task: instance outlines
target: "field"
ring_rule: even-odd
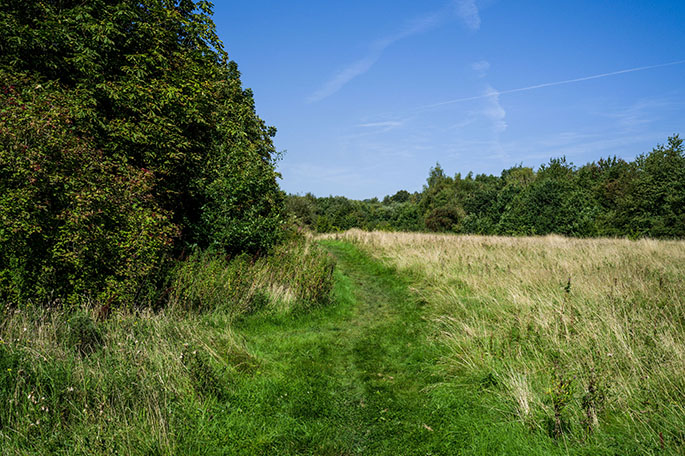
[[[208,454],[277,455],[630,454],[681,454],[685,449],[685,241],[489,237],[350,231],[296,242],[259,261],[242,256],[229,261],[206,253],[189,258],[175,273],[167,305],[158,309],[121,309],[103,318],[97,305],[84,312],[30,307],[6,309],[0,331],[0,454]]]
[[[547,433],[551,438],[582,446],[586,442],[603,440],[608,448],[620,446],[646,452],[668,449],[677,453],[685,449],[685,243],[681,241],[602,239],[571,239],[556,236],[525,238],[353,232],[327,236],[356,244],[373,257],[410,278],[416,296],[427,304],[437,342],[447,348],[439,366],[448,376],[443,386],[487,396],[504,420],[518,420],[535,433]]]

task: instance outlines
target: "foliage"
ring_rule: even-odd
[[[0,71],[0,83],[4,88],[0,95],[0,222],[0,296],[4,301],[19,302],[31,300],[44,301],[65,296],[89,295],[106,300],[115,295],[118,300],[132,300],[140,291],[142,286],[155,272],[178,231],[169,219],[169,215],[150,194],[155,181],[151,172],[134,167],[120,159],[108,156],[95,147],[91,139],[77,135],[72,127],[75,113],[80,108],[65,92],[49,84],[44,87],[28,77],[20,78],[21,87],[8,84],[10,76]]]
[[[283,196],[276,182],[275,162],[278,157],[271,141],[276,131],[257,116],[251,91],[242,88],[237,65],[228,59],[211,20],[212,4],[206,1],[176,0],[57,2],[0,0],[0,178],[0,298],[17,302],[31,298],[37,301],[68,297],[71,302],[84,294],[100,299],[114,298],[115,303],[141,301],[141,294],[164,267],[165,259],[191,246],[211,247],[229,254],[266,252],[281,239]]]
[[[174,272],[169,305],[187,310],[196,310],[223,311],[236,316],[257,311],[270,304],[277,306],[286,303],[292,307],[307,307],[327,303],[332,288],[334,263],[328,254],[305,238],[295,236],[293,239],[276,247],[271,255],[257,258],[244,254],[229,260],[225,255],[209,250],[195,252],[185,261],[179,264]]]
[[[340,197],[317,198],[310,194],[304,196],[292,195],[287,196],[289,209],[299,222],[318,232],[344,231],[353,228],[370,230],[421,231],[508,235],[542,235],[554,233],[580,237],[603,236],[617,236],[671,238],[685,237],[685,154],[682,141],[677,135],[668,139],[667,145],[658,145],[651,153],[640,155],[632,163],[616,158],[601,159],[578,168],[563,158],[554,158],[536,170],[518,165],[502,171],[501,176],[472,174],[449,176],[439,164],[430,169],[426,184],[421,192],[411,194],[404,190],[383,198],[382,203],[375,199],[356,201]]]
[[[669,138],[667,145],[659,145],[648,154],[639,155],[634,165],[636,169],[635,178],[630,184],[628,193],[619,206],[619,213],[630,233],[639,236],[649,235],[659,237],[685,237],[685,151],[682,140],[677,136]]]
[[[425,223],[427,228],[431,231],[438,232],[457,231],[459,223],[463,217],[463,210],[460,214],[459,208],[446,206],[444,207],[438,207],[431,210],[426,216]]]
[[[236,446],[254,448],[264,445],[253,437],[273,429],[276,408],[285,412],[285,421],[277,423],[285,433],[294,430],[288,414],[292,404],[301,401],[300,410],[307,411],[307,405],[322,399],[312,400],[311,388],[292,379],[302,377],[301,364],[280,363],[263,356],[264,347],[277,348],[287,354],[295,338],[291,333],[275,342],[258,328],[248,333],[243,327],[253,321],[298,321],[319,310],[326,313],[333,285],[331,256],[309,239],[292,235],[288,243],[278,247],[272,256],[253,257],[243,254],[230,261],[222,253],[197,252],[186,261],[175,264],[170,305],[157,309],[121,309],[103,320],[95,309],[79,310],[40,307],[4,308],[0,322],[0,403],[0,454],[197,454],[214,447],[218,453],[235,453]],[[244,341],[245,337],[265,344],[261,348]],[[241,454],[255,454],[247,449]]]

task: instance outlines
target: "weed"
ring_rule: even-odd
[[[334,263],[327,253],[304,237],[295,237],[287,244],[277,247],[271,255],[255,259],[244,255],[230,259],[212,252],[196,252],[177,268],[170,298],[170,305],[184,310],[213,310],[228,311],[235,316],[252,313],[268,307],[272,304],[285,310],[327,303],[332,288]]]
[[[607,397],[607,386],[599,379],[595,369],[589,366],[588,371],[587,385],[585,392],[581,399],[581,403],[584,414],[581,423],[588,433],[592,433],[599,423],[598,418],[599,413],[603,410]]]
[[[103,343],[103,337],[100,329],[90,316],[84,313],[78,313],[69,319],[68,326],[68,335],[67,342],[68,346],[74,349],[83,356],[90,355],[101,347]]]
[[[188,371],[194,388],[202,397],[206,397],[210,396],[220,400],[225,399],[228,391],[228,386],[227,382],[228,376],[226,372],[219,373],[213,365],[211,358],[204,350],[187,346],[184,350],[181,355],[184,365]]]
[[[569,427],[569,423],[565,416],[565,410],[573,398],[573,393],[572,388],[573,382],[559,366],[558,361],[555,361],[554,368],[552,374],[552,387],[548,389],[547,394],[551,402],[553,414],[551,418],[548,422],[548,430],[555,439],[559,439],[562,435]]]

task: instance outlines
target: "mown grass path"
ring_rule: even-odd
[[[409,293],[407,282],[394,272],[366,256],[349,244],[327,241],[323,244],[338,260],[334,301],[330,306],[293,316],[281,317],[254,315],[237,326],[249,350],[260,360],[235,379],[233,391],[226,402],[217,405],[217,413],[208,429],[192,432],[192,440],[186,441],[184,451],[212,454],[424,455],[515,453],[519,449],[515,442],[504,440],[508,424],[493,425],[495,418],[473,395],[437,388],[444,380],[435,374],[441,348],[431,343],[430,325],[425,318],[421,303]]]

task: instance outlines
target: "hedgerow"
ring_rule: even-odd
[[[139,301],[162,280],[170,260],[193,248],[211,248],[229,255],[265,253],[282,239],[283,196],[277,184],[276,153],[271,139],[276,133],[257,116],[251,90],[243,89],[236,63],[229,60],[211,20],[212,4],[206,1],[172,0],[64,2],[0,0],[0,195],[0,297],[6,302],[76,302],[86,297],[117,304]]]

